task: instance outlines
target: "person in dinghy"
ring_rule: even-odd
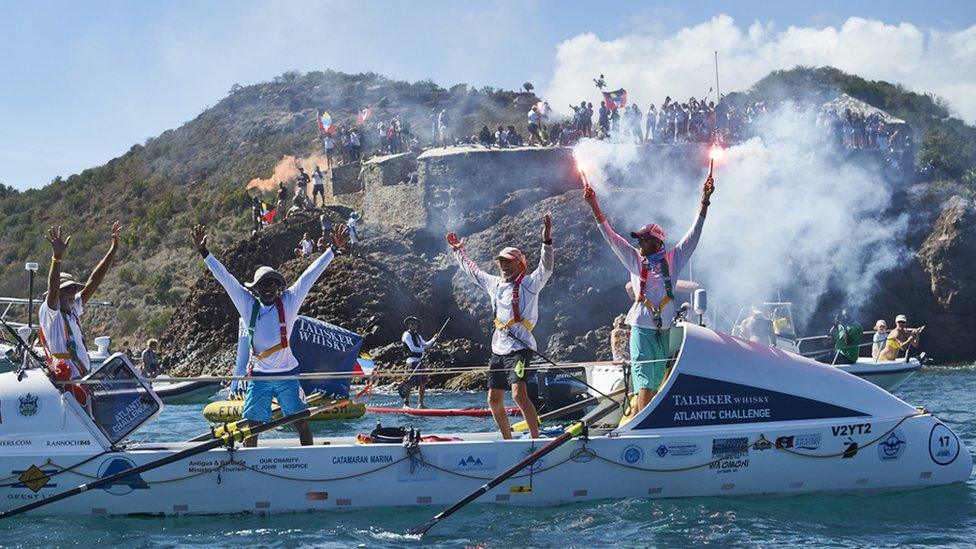
[[[503,437],[508,440],[512,435],[504,404],[504,392],[510,389],[533,438],[539,438],[539,423],[536,409],[529,397],[526,384],[529,364],[537,345],[532,331],[538,320],[538,300],[540,291],[547,283],[553,272],[554,258],[551,235],[551,217],[548,213],[543,216],[543,230],[540,263],[534,272],[527,273],[527,260],[523,252],[513,247],[506,247],[494,257],[500,276],[491,275],[481,270],[475,262],[469,258],[465,250],[466,239],[460,239],[453,231],[447,235],[447,239],[463,272],[488,294],[495,313],[492,349],[488,378],[488,405]]]
[[[111,244],[107,253],[97,265],[85,283],[77,282],[73,276],[61,271],[61,263],[71,239],[61,226],[49,228],[46,237],[52,248],[52,257],[48,280],[48,289],[38,315],[40,327],[39,338],[51,361],[50,368],[55,378],[60,380],[77,379],[88,373],[91,366],[80,322],[86,305],[98,288],[110,268],[119,246],[120,223],[115,221],[111,229]],[[71,390],[82,403],[86,400],[83,389],[74,385]]]
[[[615,232],[601,209],[594,188],[584,179],[583,198],[590,206],[601,233],[615,254],[629,272],[634,299],[625,321],[631,327],[630,346],[632,388],[637,392],[637,411],[642,410],[652,399],[663,381],[668,355],[668,335],[675,313],[672,280],[676,280],[697,246],[714,187],[711,168],[703,185],[698,213],[691,228],[671,250],[665,250],[665,231],[657,224],[651,223],[631,233],[631,237],[637,240],[637,247],[632,246],[628,241]]]
[[[206,226],[196,225],[190,231],[191,240],[208,268],[223,287],[247,326],[250,352],[248,367],[249,382],[245,394],[242,418],[255,422],[269,422],[272,417],[272,399],[277,399],[283,415],[288,416],[306,409],[298,380],[261,380],[269,376],[298,376],[298,363],[288,343],[301,306],[311,288],[334,258],[334,248],[343,246],[346,240],[346,227],[339,224],[334,228],[332,238],[333,246],[326,250],[287,289],[285,277],[271,267],[262,266],[257,269],[251,282],[243,285],[207,250]],[[313,444],[312,432],[306,420],[294,422],[301,444],[305,446]],[[244,440],[245,447],[256,447],[258,437],[252,436]]]

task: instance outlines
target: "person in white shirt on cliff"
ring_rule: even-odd
[[[52,257],[48,280],[48,290],[39,310],[40,337],[52,363],[49,368],[58,380],[78,379],[90,370],[90,360],[79,319],[84,313],[84,307],[94,294],[110,268],[119,246],[120,223],[116,221],[112,224],[111,235],[112,242],[107,253],[94,269],[85,283],[78,282],[69,274],[61,272],[61,261],[72,238],[63,231],[61,226],[49,228],[46,237],[52,248]],[[85,400],[83,391],[73,390],[81,402]]]
[[[495,315],[492,342],[492,357],[489,365],[488,384],[488,404],[504,439],[512,438],[510,425],[504,406],[504,392],[510,389],[533,438],[539,438],[539,426],[537,412],[529,397],[526,385],[527,369],[536,347],[532,331],[538,320],[538,294],[552,276],[554,260],[551,236],[551,217],[548,213],[543,216],[542,248],[539,266],[531,273],[527,273],[527,258],[518,248],[506,247],[494,257],[500,276],[491,275],[481,270],[467,255],[464,249],[467,239],[459,239],[455,233],[448,233],[447,239],[462,270],[481,288],[488,293]]]
[[[690,230],[671,250],[665,250],[665,232],[658,224],[649,224],[630,234],[639,244],[636,248],[615,232],[601,210],[594,190],[584,178],[583,196],[591,208],[601,233],[614,253],[630,273],[630,281],[635,291],[635,298],[625,320],[631,328],[630,343],[632,389],[638,391],[638,411],[646,407],[656,393],[663,380],[668,356],[668,331],[673,322],[674,310],[672,280],[676,280],[696,248],[714,189],[714,182],[711,167],[703,186],[698,214]]]
[[[248,369],[249,382],[246,390],[242,418],[257,422],[270,422],[272,398],[277,399],[283,415],[290,415],[308,408],[301,395],[299,380],[261,380],[268,376],[297,376],[298,363],[289,345],[289,339],[300,308],[308,293],[334,257],[334,248],[345,244],[346,231],[344,226],[338,224],[333,231],[333,245],[312,263],[291,286],[286,288],[285,277],[267,265],[257,268],[252,282],[243,285],[206,249],[207,237],[205,226],[197,225],[190,230],[191,240],[215,278],[223,286],[248,329],[250,354]],[[306,419],[294,423],[302,445],[312,445],[314,440]],[[258,437],[252,436],[244,440],[245,447],[256,447]]]

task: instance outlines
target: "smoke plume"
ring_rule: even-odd
[[[277,188],[278,182],[285,182],[289,187],[298,175],[300,165],[310,177],[316,166],[324,170],[328,167],[327,158],[321,153],[314,153],[310,156],[301,158],[289,155],[284,156],[275,166],[273,175],[268,179],[255,178],[246,184],[247,191],[255,190],[262,192],[274,192]]]
[[[786,104],[765,118],[757,128],[757,136],[728,149],[715,170],[716,189],[690,270],[681,273],[681,278],[694,278],[710,291],[712,305],[731,319],[742,306],[778,298],[793,300],[800,323],[830,289],[843,295],[842,305],[855,311],[873,292],[877,275],[906,259],[908,253],[903,244],[908,219],[881,217],[890,204],[893,190],[876,165],[839,148],[824,127],[815,123],[815,112]],[[585,140],[574,151],[579,162],[588,167],[590,179],[612,223],[620,234],[654,220],[667,229],[667,246],[673,246],[691,225],[697,212],[702,184],[708,168],[703,154],[696,165],[689,167],[687,156],[668,154],[668,150],[689,150],[691,146],[657,146],[654,164],[648,167],[636,145]]]

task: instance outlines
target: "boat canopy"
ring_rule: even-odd
[[[690,323],[682,323],[670,331],[670,348],[674,349],[671,369],[660,391],[645,409],[615,431],[619,433],[657,429],[709,427],[740,424],[794,422],[849,419],[900,418],[917,413],[916,409],[871,383],[827,365],[758,343],[751,342]]]

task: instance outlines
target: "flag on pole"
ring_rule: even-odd
[[[333,133],[334,129],[332,118],[329,112],[323,111],[321,115],[318,118],[318,123],[320,131],[327,133],[331,135]]]
[[[606,106],[611,110],[614,110],[625,107],[627,102],[627,91],[623,88],[609,92],[603,92]]]
[[[375,367],[375,364],[372,356],[367,353],[361,353],[358,358],[353,370],[353,374],[365,377],[371,375]]]
[[[362,125],[366,123],[370,120],[372,112],[371,106],[369,105],[365,108],[360,110],[358,114],[357,121],[358,125]]]
[[[272,224],[276,213],[276,208],[272,208],[262,215],[262,218],[266,224]]]

